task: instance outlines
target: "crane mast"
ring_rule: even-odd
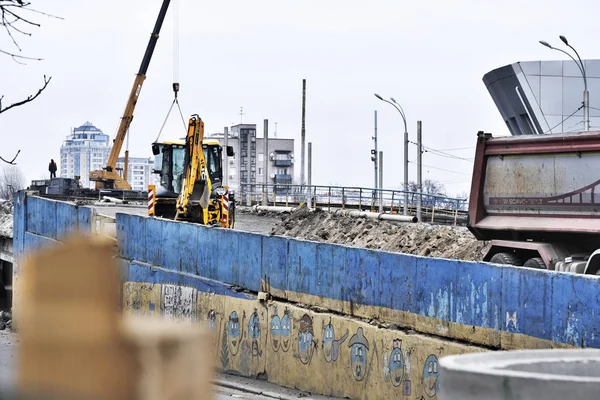
[[[103,170],[90,172],[90,181],[96,181],[96,189],[104,188],[130,190],[131,186],[126,179],[126,175],[122,178],[116,171],[116,164],[132,120],[136,104],[146,77],[146,73],[155,48],[166,13],[171,0],[163,0],[161,8],[153,30],[142,61],[129,96],[125,110],[120,122],[107,163]],[[124,169],[127,170],[127,164]]]

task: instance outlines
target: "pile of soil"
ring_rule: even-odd
[[[440,258],[476,261],[481,260],[486,250],[487,242],[477,240],[466,228],[409,223],[399,223],[338,215],[319,210],[311,211],[304,207],[283,216],[281,221],[273,227],[271,234],[288,236],[322,242],[342,244],[358,247]]]
[[[13,206],[12,202],[8,201],[0,202],[0,237],[7,237],[12,238],[13,234]]]

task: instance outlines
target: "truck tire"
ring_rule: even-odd
[[[521,260],[515,254],[511,253],[496,253],[490,260],[491,263],[501,264],[506,265],[521,266],[523,265]]]
[[[540,269],[547,269],[547,268],[542,258],[536,257],[529,259],[524,263],[523,267],[529,268]]]

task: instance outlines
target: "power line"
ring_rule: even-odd
[[[557,127],[567,120],[571,117],[581,109],[583,108],[583,104],[582,106],[578,107],[575,111],[560,122],[553,127],[547,131],[543,133],[546,134],[550,132]]]
[[[471,175],[466,173],[450,170],[446,169],[428,165],[424,164],[421,165],[424,167],[443,171],[458,174],[468,176],[470,176]],[[414,162],[409,161],[409,163],[413,164],[417,164]]]
[[[473,162],[473,159],[466,158],[443,152],[443,151],[428,147],[429,146],[422,146],[425,151],[426,152],[430,152],[428,153],[442,157],[444,157],[454,159],[461,160],[469,162]],[[417,143],[410,141],[408,142],[415,145],[417,145]]]

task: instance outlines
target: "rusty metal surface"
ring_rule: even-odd
[[[479,137],[476,152],[469,213],[471,231],[480,239],[495,239],[506,238],[508,232],[528,232],[528,239],[547,240],[547,233],[574,233],[600,236],[600,175],[597,168],[600,164],[600,132],[554,135],[538,135],[496,138]]]

